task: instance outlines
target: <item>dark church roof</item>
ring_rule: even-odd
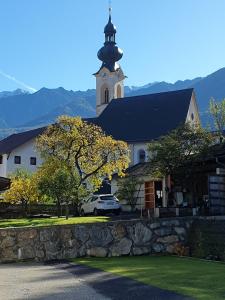
[[[16,134],[11,135],[4,139],[0,141],[0,154],[4,154],[9,153],[14,149],[22,145],[32,139],[43,133],[46,128],[47,127],[41,127],[43,128],[39,128],[32,130]]]
[[[131,142],[147,142],[156,139],[161,136],[166,134],[180,125],[185,123],[192,95],[194,89],[187,89],[176,91],[159,93],[140,96],[128,97],[120,99],[113,99],[99,117],[95,119],[89,119],[90,122],[100,126],[107,134],[111,135],[116,139]]]
[[[176,91],[168,92],[116,99],[112,100],[106,108],[98,118],[94,118],[84,119],[84,120],[99,126],[104,130],[106,134],[111,135],[116,139],[128,142],[147,142],[156,139],[174,129],[181,124],[185,123],[192,95],[194,89],[188,89]],[[0,142],[0,154],[9,153],[14,149],[43,133],[46,127],[11,135]]]

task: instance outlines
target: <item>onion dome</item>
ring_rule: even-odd
[[[109,17],[109,20],[107,24],[104,29],[104,33],[108,35],[111,35],[116,34],[116,28],[113,24],[111,20],[111,14]]]
[[[115,45],[109,44],[109,43],[105,45],[99,50],[97,56],[98,54],[99,61],[100,59],[103,63],[106,62],[115,62],[119,61],[122,57],[123,56],[123,52],[120,48]]]
[[[110,7],[109,14],[109,19],[107,24],[104,29],[105,38],[105,42],[103,47],[99,50],[97,55],[100,61],[101,60],[102,61],[102,65],[100,69],[100,70],[104,67],[108,68],[108,70],[112,72],[117,70],[119,66],[116,62],[120,60],[123,56],[123,52],[120,48],[116,46],[115,35],[116,37],[116,28],[112,22],[111,17],[111,9]]]

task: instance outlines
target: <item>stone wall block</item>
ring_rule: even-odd
[[[32,247],[36,247],[36,246],[39,242],[39,238],[38,231],[35,229],[27,229],[23,231],[19,231],[17,235],[17,243],[19,248],[24,248],[24,247],[28,248],[32,246]],[[24,250],[25,252],[27,251],[25,250]],[[30,252],[32,251],[30,250],[29,250]]]
[[[59,242],[49,241],[45,243],[45,247],[46,259],[47,260],[62,259],[63,258],[62,251],[63,253],[62,244]]]
[[[118,242],[114,243],[110,248],[111,254],[112,256],[116,256],[129,255],[131,251],[132,241],[129,239],[125,237]]]
[[[161,237],[157,239],[157,242],[164,244],[169,244],[174,243],[179,241],[179,239],[177,235],[171,235],[169,236]]]
[[[35,259],[36,255],[35,247],[32,246],[34,245],[27,246],[27,245],[24,247],[18,248],[18,260],[22,260]]]
[[[73,237],[78,240],[82,242],[83,243],[87,242],[89,238],[90,234],[89,236],[89,228],[90,228],[89,226],[81,225],[76,225],[78,226],[74,226],[72,230]]]
[[[111,231],[112,235],[115,240],[118,240],[126,236],[127,233],[126,230],[125,226],[119,223],[120,224],[115,224],[117,225],[113,226]]]
[[[87,250],[86,245],[83,245],[79,247],[78,250],[78,257],[85,257],[87,254]]]
[[[71,228],[63,228],[63,226],[61,230],[60,234],[61,232],[61,237],[59,237],[63,240],[61,241],[66,241],[71,240],[73,236],[73,232],[72,232]]]
[[[128,230],[128,234],[129,238],[133,241],[135,245],[144,245],[150,241],[152,237],[152,232],[148,227],[143,224],[139,222],[133,226],[129,226]]]
[[[11,248],[8,248],[0,249],[0,262],[14,262],[18,260],[18,258],[17,249],[15,248],[9,247]]]
[[[168,226],[166,227],[171,226],[179,226],[181,221],[182,220],[170,219],[172,220],[168,220],[162,221],[161,225],[162,223],[162,226]]]
[[[97,257],[105,257],[107,256],[107,252],[108,252],[106,248],[100,247],[92,247],[94,248],[87,249],[87,254],[88,256]]]
[[[183,227],[174,227],[174,231],[179,235],[186,235],[186,229]]]
[[[62,252],[62,258],[69,259],[79,257],[79,249],[75,247],[73,248],[65,248]],[[59,254],[60,256],[60,253]]]
[[[11,236],[15,236],[16,232],[12,229],[1,229],[0,232],[0,241],[5,237],[13,235]]]
[[[164,252],[164,245],[160,243],[154,243],[152,246],[152,251],[156,253],[159,253]]]
[[[149,225],[150,229],[154,229],[152,230],[159,228],[160,227],[160,223],[153,223]]]
[[[54,226],[51,227],[43,229],[41,227],[40,232],[40,241],[42,242],[55,241],[59,239],[60,237],[60,230],[59,232],[60,228],[58,227],[54,228]]]
[[[132,251],[133,255],[136,255],[137,256],[151,253],[151,247],[149,246],[147,247],[133,247]]]
[[[0,247],[2,249],[13,247],[16,245],[16,238],[12,236],[8,235],[10,236],[6,236],[1,240]]]
[[[44,260],[45,254],[44,247],[42,246],[37,246],[35,256],[38,261],[40,261]]]
[[[90,244],[96,246],[104,247],[113,241],[113,238],[110,229],[106,226],[102,227],[98,226],[92,226],[90,230],[90,238],[88,242],[90,246]]]
[[[175,250],[176,244],[171,244],[166,247],[166,252],[170,254],[174,254],[175,252]]]
[[[80,249],[81,244],[82,243],[77,240],[73,239],[69,239],[67,240],[62,240],[61,243],[63,249],[76,249],[78,252],[79,247]]]
[[[155,230],[154,233],[159,236],[161,237],[172,234],[172,228],[170,227],[162,227],[160,228]]]

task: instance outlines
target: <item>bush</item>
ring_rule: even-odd
[[[194,257],[209,259],[216,260],[225,260],[225,221],[201,220],[196,220],[192,225],[190,229],[188,240],[188,244],[190,248],[190,255]]]

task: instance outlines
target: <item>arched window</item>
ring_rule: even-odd
[[[104,103],[107,104],[109,103],[109,90],[110,89],[106,88],[104,94]]]
[[[101,87],[101,101],[100,103],[101,105],[108,104],[110,100],[110,95],[108,85],[104,83]]]
[[[138,159],[139,163],[144,163],[146,159],[146,155],[145,150],[141,149],[140,151],[139,149],[138,155]]]
[[[117,87],[117,98],[121,98],[122,97],[122,93],[120,83]]]

